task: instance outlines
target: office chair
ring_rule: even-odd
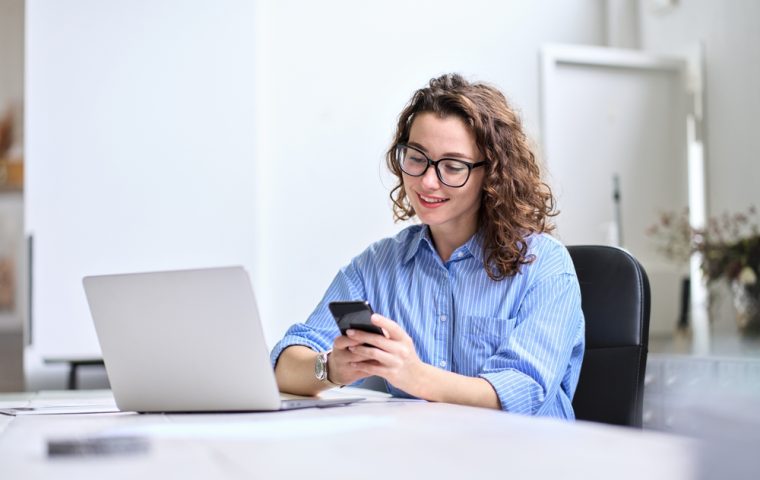
[[[569,246],[569,250],[579,280],[586,326],[586,347],[578,386],[574,396],[573,405],[577,419],[626,426],[641,427],[644,380],[647,355],[650,312],[650,289],[647,275],[643,268],[634,257],[622,249],[606,246]]]

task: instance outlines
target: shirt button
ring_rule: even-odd
[[[444,315],[440,315],[440,321],[443,322],[447,321],[448,318],[447,315],[443,314]]]
[[[447,363],[445,360],[442,360],[439,362],[439,366],[442,367],[446,367]]]

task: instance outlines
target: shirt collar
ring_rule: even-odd
[[[406,263],[416,255],[424,241],[426,242],[433,252],[434,250],[432,240],[429,233],[429,227],[423,223],[409,243],[408,248],[404,257],[403,262]]]
[[[406,263],[416,255],[423,244],[426,242],[431,252],[435,251],[428,225],[422,224],[418,232],[412,238],[402,262]],[[466,243],[456,250],[469,253],[482,264],[485,258],[483,248],[484,242],[484,238],[482,230],[478,230]]]
[[[481,263],[484,263],[484,252],[483,248],[484,244],[484,236],[482,230],[479,230],[460,248],[466,251]]]

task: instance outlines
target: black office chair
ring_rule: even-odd
[[[586,325],[586,348],[578,386],[574,396],[573,405],[577,419],[627,426],[641,427],[644,382],[648,345],[650,306],[650,291],[648,278],[642,266],[633,256],[621,249],[607,246],[569,246],[569,250],[578,276]]]

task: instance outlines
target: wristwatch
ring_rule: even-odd
[[[335,383],[329,379],[328,372],[328,356],[333,350],[329,350],[327,351],[318,353],[315,364],[315,376],[317,380],[322,381],[326,381],[331,384],[341,388],[345,386],[345,385]]]
[[[317,380],[322,381],[328,381],[328,355],[332,352],[330,351],[321,352],[317,354],[315,365],[315,376]]]

